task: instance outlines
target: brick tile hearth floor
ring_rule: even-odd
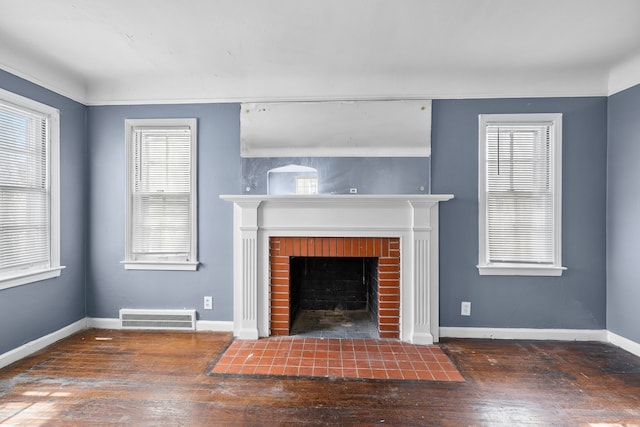
[[[335,377],[363,379],[465,381],[453,364],[438,346],[427,346],[413,345],[395,340],[271,337],[258,340],[234,340],[218,361],[211,372],[215,374],[235,374],[318,377]]]

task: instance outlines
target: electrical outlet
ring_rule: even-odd
[[[471,314],[471,302],[467,302],[463,301],[462,303],[461,301],[461,315],[464,316],[470,316]]]
[[[212,310],[213,308],[213,301],[212,296],[205,296],[204,299],[204,309],[208,310]]]
[[[350,193],[352,194],[356,194],[358,192],[357,188],[350,188]]]

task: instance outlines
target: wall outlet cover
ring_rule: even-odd
[[[464,300],[461,304],[461,315],[464,316],[470,316],[471,314],[471,302],[464,302]]]

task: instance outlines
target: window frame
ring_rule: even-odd
[[[479,114],[479,151],[478,190],[479,212],[479,259],[477,267],[480,275],[548,276],[561,276],[566,267],[562,267],[562,113],[526,113],[524,114]],[[553,224],[553,259],[552,263],[543,264],[532,262],[489,262],[489,255],[488,239],[489,229],[488,219],[487,184],[488,178],[487,171],[487,126],[508,125],[533,125],[548,124],[550,128],[550,141],[552,146],[550,152],[550,163],[553,198],[553,212],[552,216]]]
[[[170,118],[168,119],[125,119],[125,126],[126,164],[127,164],[126,181],[127,188],[126,193],[126,225],[125,248],[125,259],[122,263],[127,270],[166,270],[193,271],[197,270],[199,263],[197,259],[197,144],[198,137],[197,128],[197,118],[184,118],[176,119]],[[190,246],[188,260],[184,261],[169,258],[160,255],[155,258],[150,254],[143,260],[135,259],[132,248],[133,237],[134,209],[132,200],[134,192],[133,188],[135,177],[133,169],[135,144],[133,136],[135,129],[142,128],[162,128],[165,127],[189,127],[191,143],[190,150],[190,166],[191,170],[190,189],[190,234],[189,238]]]
[[[31,111],[46,117],[47,127],[47,192],[49,204],[48,220],[49,226],[49,261],[47,266],[37,266],[0,273],[0,290],[27,284],[52,278],[59,277],[64,266],[60,265],[60,111],[53,107],[0,88],[0,102],[21,109]]]

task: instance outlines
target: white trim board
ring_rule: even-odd
[[[95,318],[87,317],[87,329],[95,328],[96,329],[114,329],[112,330],[122,329],[121,322],[119,318]]]
[[[70,336],[87,328],[87,319],[83,318],[67,326],[42,337],[38,338],[23,345],[0,355],[0,369],[29,356],[41,350],[54,343]]]
[[[226,332],[233,332],[233,321],[216,321],[198,320],[196,323],[196,331],[203,331]]]
[[[457,338],[501,339],[536,340],[553,340],[576,341],[592,341],[609,342],[607,338],[607,330],[557,329],[505,328],[489,328],[467,327],[440,327],[440,337]]]
[[[607,341],[612,344],[625,350],[639,357],[640,357],[640,344],[609,331],[607,331]]]

